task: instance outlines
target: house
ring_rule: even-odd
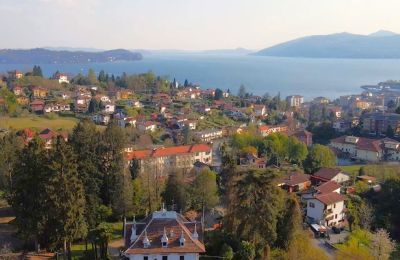
[[[19,96],[23,94],[23,88],[20,86],[14,86],[12,89],[13,93],[17,96]]]
[[[254,115],[257,117],[261,117],[266,115],[266,106],[264,105],[254,105],[253,108]]]
[[[141,122],[137,122],[136,125],[137,129],[139,129],[141,131],[147,131],[154,132],[157,128],[157,123],[150,121],[139,121]]]
[[[264,137],[269,135],[273,133],[287,133],[288,129],[288,127],[283,125],[272,126],[268,125],[260,125],[258,128],[258,133]]]
[[[259,158],[257,155],[253,154],[248,154],[245,156],[240,158],[239,160],[240,166],[253,168],[262,169],[266,168],[267,163],[265,158]]]
[[[25,106],[29,104],[29,98],[25,96],[18,96],[17,99],[16,98],[18,104],[22,106]]]
[[[53,144],[53,140],[57,137],[60,136],[66,141],[68,141],[68,134],[63,132],[56,132],[48,128],[47,128],[43,130],[38,134],[39,138],[40,138],[44,141],[46,150],[47,149],[51,149]]]
[[[125,119],[125,126],[131,126],[136,127],[136,119],[132,117],[128,117],[126,118]]]
[[[34,100],[29,104],[31,112],[38,113],[42,113],[44,111],[45,103],[44,101],[40,100]]]
[[[59,81],[57,82],[61,83],[59,84],[66,83],[68,84],[69,83],[68,76],[66,74],[58,73],[55,75],[55,79]]]
[[[103,112],[106,113],[114,113],[115,111],[115,105],[113,104],[106,104],[104,107]]]
[[[53,112],[68,111],[72,110],[71,109],[69,104],[56,104],[52,103],[54,104],[47,104],[44,109],[44,112],[48,113]]]
[[[293,192],[300,192],[306,190],[311,186],[310,175],[298,172],[293,172],[289,174],[278,179],[278,186],[287,191],[290,193]]]
[[[373,139],[360,137],[350,136],[342,136],[331,140],[330,145],[332,148],[336,149],[338,154],[345,156],[355,159],[363,161],[371,162],[388,161],[400,161],[400,143],[395,140],[389,138],[377,139]]]
[[[131,161],[135,159],[139,160],[140,168],[142,172],[148,171],[150,169],[157,169],[161,171],[159,172],[164,172],[169,169],[193,169],[193,164],[197,161],[205,163],[212,163],[212,147],[206,144],[194,144],[192,145],[188,145],[168,147],[163,147],[150,150],[140,150],[124,154],[127,161]]]
[[[304,101],[304,97],[299,95],[291,95],[286,98],[286,100],[291,107],[300,107],[300,106]]]
[[[209,142],[215,139],[222,138],[223,136],[223,131],[219,129],[210,129],[206,130],[200,131],[194,133],[194,136],[200,140],[202,142]]]
[[[94,123],[104,125],[108,125],[109,122],[111,118],[109,114],[97,114],[93,116],[92,119]]]
[[[314,135],[310,132],[306,130],[300,130],[302,131],[297,131],[291,134],[291,136],[293,136],[297,138],[298,140],[302,142],[308,146],[312,146],[313,142],[312,136]]]
[[[111,102],[110,97],[107,95],[102,95],[100,94],[96,96],[96,99],[104,103],[108,103]]]
[[[329,181],[334,181],[337,183],[341,184],[346,182],[350,180],[350,176],[339,168],[327,168],[323,167],[312,175],[311,179],[314,184],[317,184]]]
[[[34,87],[32,90],[33,97],[36,98],[44,98],[46,97],[48,92],[47,89],[40,87]]]
[[[21,79],[23,77],[23,73],[21,71],[15,70],[13,71],[9,71],[8,74],[11,79]]]
[[[338,120],[340,121],[335,121],[332,126],[335,131],[339,133],[343,133],[350,129],[352,125],[352,122],[347,120]]]
[[[203,240],[202,223],[195,220],[190,220],[175,211],[169,211],[162,209],[163,210],[153,212],[151,215],[139,222],[134,221],[124,223],[124,241],[126,250],[122,254],[130,260],[195,260],[199,259],[199,254],[206,252],[204,244],[201,241]]]
[[[312,103],[317,104],[329,104],[330,102],[330,100],[328,98],[324,97],[317,97],[313,99],[312,102]]]
[[[316,223],[321,225],[325,225],[329,227],[340,227],[344,225],[345,217],[345,206],[344,202],[345,198],[344,196],[336,192],[331,192],[327,193],[317,194],[311,198],[307,200],[307,221],[310,223]]]

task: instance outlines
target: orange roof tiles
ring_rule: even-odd
[[[142,159],[150,157],[162,157],[180,154],[186,154],[200,152],[207,152],[211,151],[211,147],[209,145],[205,144],[195,144],[193,145],[187,145],[170,147],[160,148],[152,150],[140,150],[127,153],[125,156],[127,160],[131,160],[135,158],[138,159]]]

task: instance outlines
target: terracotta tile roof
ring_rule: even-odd
[[[333,192],[338,189],[342,187],[334,181],[328,181],[315,188],[319,194],[324,194]]]
[[[338,174],[343,172],[341,169],[337,168],[321,168],[320,170],[313,174],[313,177],[315,177],[319,179],[325,180],[327,181],[332,179]]]
[[[191,222],[180,214],[176,213],[177,217],[175,218],[148,218],[139,224],[136,224],[138,229],[137,232],[138,236],[134,242],[130,244],[130,238],[133,224],[126,225],[126,231],[125,240],[129,248],[125,252],[126,255],[133,254],[151,254],[174,253],[204,253],[205,249],[204,244],[201,242],[202,238],[201,225],[198,221],[197,224]],[[165,229],[168,239],[168,243],[167,247],[162,247],[161,240]],[[144,248],[143,239],[147,233],[147,236],[150,241],[150,247]],[[181,247],[179,240],[182,232],[186,242]],[[193,235],[195,228],[200,237],[196,240]]]
[[[342,195],[338,193],[334,192],[329,192],[331,193],[327,193],[314,196],[316,197],[314,198],[318,200],[321,202],[326,205],[330,205],[337,202],[344,201],[345,199],[346,198]]]
[[[150,157],[162,157],[180,154],[185,154],[201,152],[207,152],[211,151],[211,147],[209,145],[205,144],[195,144],[193,145],[189,145],[177,146],[161,148],[150,150],[140,150],[127,153],[125,156],[127,160],[131,160],[134,158],[138,159],[142,159]]]
[[[383,142],[396,142],[398,141],[389,138],[379,139],[373,139],[361,137],[357,137],[359,142],[355,143],[356,148],[360,150],[364,150],[376,152],[380,152],[383,150],[384,146]],[[331,140],[332,143],[342,143],[342,144],[346,143],[351,144],[351,143],[346,142],[346,136],[342,136]]]
[[[278,182],[283,183],[286,185],[290,186],[294,186],[299,184],[307,182],[310,180],[310,176],[309,175],[298,172],[293,172],[288,175],[284,176],[285,177],[280,178]]]

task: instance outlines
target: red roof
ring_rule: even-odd
[[[286,185],[290,186],[294,186],[299,184],[307,182],[310,180],[310,176],[309,175],[298,172],[294,172],[280,179],[280,182],[285,184]]]
[[[202,238],[201,223],[191,222],[180,214],[176,214],[177,218],[151,218],[151,216],[147,218],[141,223],[137,223],[136,225],[138,237],[131,244],[130,239],[133,224],[127,224],[126,229],[125,242],[129,247],[125,252],[125,254],[142,254],[177,253],[205,253],[205,246],[200,241]],[[164,229],[168,238],[168,242],[167,247],[163,247],[161,243],[161,239],[164,234]],[[143,239],[146,233],[151,245],[145,249],[143,243]],[[179,240],[182,234],[184,235],[185,241],[183,246],[181,246]],[[193,235],[196,226],[196,231],[199,235],[199,239],[195,239]]]
[[[338,193],[334,192],[329,192],[331,193],[322,194],[315,196],[315,199],[319,200],[321,202],[326,205],[330,205],[337,202],[343,201],[345,200],[344,196]]]
[[[329,181],[327,180],[332,180],[336,175],[343,172],[341,169],[337,168],[321,168],[320,170],[313,174],[313,177],[324,180]]]
[[[328,181],[315,188],[318,192],[318,193],[323,194],[329,193],[333,192],[341,187],[341,186],[334,181]]]
[[[207,152],[211,151],[211,147],[209,145],[205,144],[196,144],[192,145],[187,145],[170,147],[154,149],[155,150],[141,150],[130,152],[126,154],[126,158],[127,160],[131,160],[135,158],[138,159],[142,159],[150,157],[162,157],[180,154],[184,154],[202,152]]]

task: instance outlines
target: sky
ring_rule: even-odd
[[[299,37],[310,35],[346,32],[366,34],[383,29],[400,33],[400,0],[0,0],[0,48],[69,47],[80,47],[106,49],[124,48],[129,49],[176,49],[189,50],[228,49],[240,47],[256,50]]]

